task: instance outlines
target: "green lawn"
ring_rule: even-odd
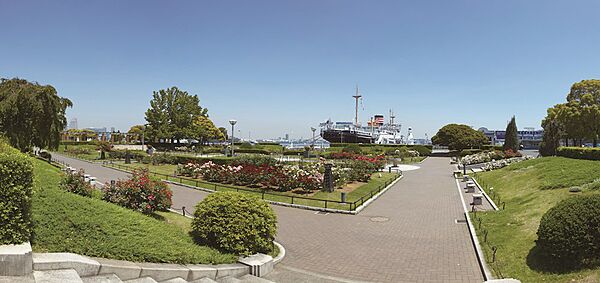
[[[237,191],[257,195],[266,200],[318,207],[324,207],[345,210],[355,209],[355,206],[350,207],[350,203],[360,200],[363,196],[363,202],[367,200],[371,197],[370,192],[377,193],[376,189],[384,187],[398,177],[396,173],[381,172],[372,175],[370,181],[351,192],[347,194],[347,203],[342,203],[326,202],[322,200],[335,201],[341,201],[341,194],[338,190],[331,193],[323,192],[318,192],[311,196],[298,194],[290,192],[286,192],[268,191],[269,194],[262,194],[262,189],[219,184],[200,180],[182,177],[171,177],[159,176],[164,179],[213,190],[218,191]],[[152,172],[172,176],[176,166],[168,164],[157,165],[134,163],[125,165],[119,162],[119,166],[125,166],[133,168],[147,168]],[[244,190],[252,190],[250,193]],[[361,205],[360,201],[356,206]],[[105,165],[110,167],[110,164]]]
[[[88,198],[62,191],[58,186],[60,179],[59,170],[42,161],[35,160],[35,182],[33,200],[34,238],[32,242],[34,252],[71,252],[91,256],[134,261],[184,263],[231,263],[236,261],[236,256],[229,254],[223,254],[211,248],[196,245],[188,234],[189,228],[182,216],[160,213],[155,218],[93,198]]]
[[[501,202],[506,202],[506,210],[477,213],[477,217],[481,217],[481,228],[477,230],[479,239],[485,251],[488,264],[497,276],[511,277],[519,279],[523,282],[566,282],[571,281],[600,282],[600,268],[593,270],[581,270],[568,273],[555,273],[551,272],[545,261],[534,252],[536,234],[542,215],[559,201],[574,195],[568,191],[568,187],[584,185],[581,194],[600,194],[600,190],[585,186],[600,177],[600,162],[594,161],[570,159],[559,157],[547,157],[521,162],[498,170],[476,174],[476,178],[487,187],[494,187],[493,191],[500,196]],[[492,253],[491,246],[497,246],[496,262],[491,262]],[[483,236],[484,230],[488,231],[486,244]],[[478,219],[474,224],[478,228]]]
[[[65,146],[61,144],[58,148],[57,151],[62,154],[65,154],[75,156],[75,157],[87,160],[92,160],[99,159],[100,157],[100,152],[96,149],[98,149],[98,145],[91,145],[87,144],[83,145],[69,145],[67,146],[67,150],[65,150]],[[72,150],[75,149],[84,149],[88,150],[89,153],[85,154],[72,154],[68,152],[68,150]]]

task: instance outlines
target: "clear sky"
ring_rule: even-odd
[[[413,127],[416,137],[431,136],[444,124],[454,122],[503,129],[511,116],[516,115],[518,127],[538,127],[548,107],[563,101],[572,82],[600,77],[600,1],[326,1],[39,1],[0,0],[0,77],[19,77],[55,86],[61,95],[75,102],[67,115],[78,119],[80,127],[103,126],[126,130],[132,125],[142,123],[153,90],[176,86],[200,97],[201,105],[208,108],[210,116],[218,126],[228,126],[227,119],[236,118],[241,136],[256,138],[277,137],[289,133],[293,138],[310,136],[310,127],[329,119],[351,121],[354,115],[353,90],[358,83],[364,96],[364,110],[360,115],[364,122],[373,114],[386,114],[391,107],[404,128]]]

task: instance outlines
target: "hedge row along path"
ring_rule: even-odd
[[[303,280],[310,282],[336,282],[335,277],[351,280],[385,282],[483,282],[482,276],[466,224],[456,224],[455,219],[464,219],[460,196],[456,189],[449,158],[431,157],[422,162],[420,170],[405,172],[405,178],[397,183],[358,215],[328,214],[318,214],[313,211],[277,206],[273,206],[278,216],[278,234],[276,240],[286,248],[287,255],[268,279],[281,282]],[[127,178],[127,173],[53,153],[54,158],[67,163],[72,167],[81,168],[102,182],[108,182],[112,179]],[[195,204],[204,198],[208,193],[176,185],[169,185],[173,191],[173,208],[185,206],[191,213]]]

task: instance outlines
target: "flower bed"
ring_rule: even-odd
[[[240,162],[234,165],[221,165],[209,161],[203,164],[192,162],[178,166],[178,174],[211,182],[241,186],[256,187],[285,192],[294,190],[309,191],[320,190],[323,178],[324,162],[295,165],[280,163]],[[372,173],[384,166],[383,156],[371,157],[354,154],[343,153],[343,155],[337,156],[338,160],[332,170],[335,181],[336,187],[340,187],[349,182],[357,181],[368,182]]]
[[[509,150],[503,152],[498,150],[493,151],[486,151],[464,156],[461,160],[461,163],[468,165],[489,162],[497,160],[506,159],[523,156],[518,152],[514,152]]]

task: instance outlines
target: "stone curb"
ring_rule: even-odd
[[[363,210],[365,208],[371,203],[378,198],[394,185],[404,177],[403,173],[402,175],[393,181],[386,187],[378,193],[372,197],[363,204],[357,208],[355,210],[353,214],[357,214]]]
[[[489,196],[482,188],[478,182],[477,181],[475,177],[474,176],[470,178],[475,182],[475,183],[479,189],[479,191],[483,194],[486,199],[491,205],[495,211],[498,211],[499,209],[495,203]]]
[[[32,250],[31,246],[29,242],[25,242],[25,243],[17,245],[0,245],[0,276],[23,276],[27,275],[31,273],[33,269],[32,262]]]
[[[460,197],[464,212],[464,215],[467,221],[468,228],[469,232],[476,254],[477,258],[484,280],[485,281],[495,279],[493,275],[490,271],[487,265],[484,254],[476,234],[476,232],[471,220],[469,213],[462,194],[462,190],[458,179],[455,179],[456,186]]]
[[[75,270],[80,277],[90,277],[94,276],[114,274],[123,280],[129,280],[146,277],[150,277],[157,281],[163,281],[176,278],[182,278],[188,281],[193,281],[206,277],[214,280],[229,276],[238,277],[248,274],[260,277],[264,276],[271,272],[276,263],[271,256],[262,254],[256,254],[248,257],[240,258],[237,263],[229,264],[208,265],[202,264],[184,264],[148,263],[138,263],[126,261],[98,258],[94,258],[72,253],[33,253],[33,271],[41,271],[60,270],[71,269]],[[285,251],[280,244],[274,243],[280,247],[280,252],[277,257],[279,261],[284,257]]]

